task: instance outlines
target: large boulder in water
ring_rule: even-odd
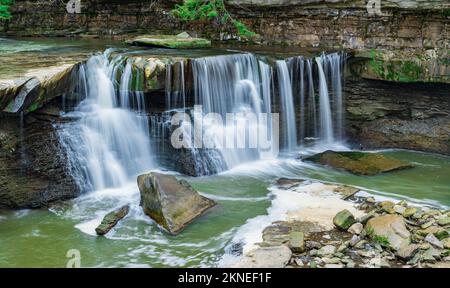
[[[141,193],[141,201],[140,205],[143,207],[144,213],[151,217],[158,224],[171,234],[176,235],[182,230],[191,222],[203,214],[209,209],[216,205],[215,201],[202,196],[196,191],[184,180],[179,181],[174,176],[152,172],[150,173],[138,176],[137,182]]]
[[[387,157],[380,154],[360,152],[337,152],[329,150],[306,158],[303,161],[309,161],[339,169],[345,170],[357,175],[375,175],[381,173],[404,169],[413,168],[414,166],[407,162]]]

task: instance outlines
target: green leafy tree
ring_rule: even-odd
[[[187,22],[202,21],[207,21],[219,27],[224,27],[229,24],[233,25],[238,35],[243,38],[250,39],[257,35],[248,29],[245,24],[240,21],[233,18],[226,8],[223,0],[184,0],[182,5],[177,4],[172,11],[172,14],[183,21]]]
[[[0,0],[0,20],[10,19],[11,18],[11,14],[9,10],[10,6],[13,4],[13,0]]]

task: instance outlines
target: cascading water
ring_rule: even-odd
[[[299,108],[295,110],[299,115],[300,121],[295,122],[296,130],[300,136],[299,143],[304,144],[306,139],[313,138],[319,144],[327,146],[331,145],[337,141],[343,141],[344,137],[344,115],[342,91],[342,72],[345,55],[338,53],[324,54],[313,59],[305,59],[301,56],[288,59],[287,61],[289,68],[294,98],[295,107]],[[283,99],[285,94],[281,93],[281,105],[283,105]],[[282,83],[282,79],[277,80]]]
[[[203,121],[204,141],[210,147],[219,147],[218,150],[224,160],[217,170],[222,171],[242,163],[270,156],[273,152],[271,143],[266,147],[261,148],[261,139],[265,137],[268,142],[272,142],[272,136],[270,127],[271,119],[270,113],[271,109],[271,67],[259,60],[253,54],[238,54],[222,56],[201,58],[192,61],[193,85],[195,97],[195,103],[202,106],[202,116],[211,113],[217,113],[223,120],[223,124],[212,121]],[[260,118],[261,112],[269,117],[263,119],[258,118],[248,122],[250,114]],[[226,120],[228,113],[233,113],[235,118],[230,121]],[[239,143],[247,143],[248,145],[239,146]],[[200,121],[196,115],[193,121]],[[267,135],[261,135],[264,131]]]
[[[84,93],[84,98],[75,109],[75,111],[67,113],[67,117],[78,119],[74,122],[64,124],[59,128],[61,141],[66,148],[74,176],[78,179],[84,191],[100,190],[113,187],[119,187],[135,180],[134,176],[151,168],[153,161],[151,156],[150,137],[147,117],[131,110],[132,103],[130,95],[132,68],[130,62],[126,63],[119,85],[116,87],[115,79],[123,59],[120,55],[109,61],[111,50],[107,50],[104,54],[93,56],[80,68],[80,86],[84,88],[78,93]],[[143,107],[142,100],[138,93],[135,100],[139,107]],[[119,89],[119,96],[115,93]]]
[[[285,60],[280,60],[276,62],[278,75],[279,91],[281,108],[281,112],[283,120],[284,131],[284,144],[289,151],[293,150],[297,145],[296,117],[295,116],[293,94],[291,77],[290,77],[287,64]]]
[[[323,68],[323,58],[317,56],[316,61],[318,70],[319,78],[319,92],[320,114],[320,133],[321,141],[325,144],[332,144],[334,140],[333,133],[333,129],[331,112],[329,95],[328,90],[328,86],[327,86],[325,74]]]

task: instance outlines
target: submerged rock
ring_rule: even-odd
[[[182,230],[191,222],[203,214],[209,209],[216,205],[214,201],[201,195],[196,191],[184,180],[179,181],[173,176],[153,172],[148,174],[140,175],[137,180],[141,196],[141,201],[140,205],[143,207],[144,213],[151,217],[155,222],[161,226],[168,232],[173,235],[177,234]]]
[[[101,223],[95,230],[98,235],[104,235],[108,233],[112,228],[116,226],[118,222],[126,216],[129,212],[129,205],[125,205],[118,209],[107,214],[103,219]]]
[[[177,35],[146,35],[140,36],[125,42],[132,45],[140,46],[159,47],[175,49],[184,49],[207,48],[211,48],[211,41],[207,39],[201,38],[195,38],[186,33],[182,33]]]
[[[357,175],[375,175],[381,173],[404,169],[413,168],[414,166],[407,162],[386,157],[382,155],[373,153],[355,152],[337,152],[329,150],[303,159],[305,160],[339,169],[343,169]]]

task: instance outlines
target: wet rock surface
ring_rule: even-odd
[[[203,38],[199,38],[191,37],[188,33],[184,32],[177,35],[143,35],[126,41],[126,43],[137,46],[155,47],[159,47],[175,49],[186,49],[211,48],[211,41]]]
[[[375,153],[353,152],[338,152],[329,150],[303,159],[305,161],[309,161],[339,169],[345,170],[357,175],[373,175],[398,170],[406,169],[415,167],[412,164],[380,155]]]
[[[110,230],[116,226],[120,220],[124,218],[128,213],[130,208],[128,204],[118,209],[107,214],[103,219],[101,223],[95,230],[98,236],[99,235],[103,235],[107,234]]]
[[[0,207],[17,209],[22,208],[36,208],[48,205],[51,202],[73,198],[80,194],[80,190],[75,180],[71,175],[70,169],[64,148],[60,144],[57,132],[57,128],[53,125],[59,121],[58,110],[41,110],[24,117],[21,124],[20,117],[0,116]]]
[[[359,80],[348,78],[344,87],[346,98],[346,132],[349,139],[356,147],[364,149],[385,148],[401,148],[450,155],[450,100],[448,96],[449,84],[398,84],[394,85],[381,81]]]
[[[216,205],[214,201],[202,196],[196,191],[184,180],[177,180],[174,176],[152,172],[148,174],[140,175],[137,180],[139,189],[141,193],[141,205],[145,213],[149,216],[158,224],[171,234],[175,235],[179,233],[191,222],[202,215],[209,209]]]

